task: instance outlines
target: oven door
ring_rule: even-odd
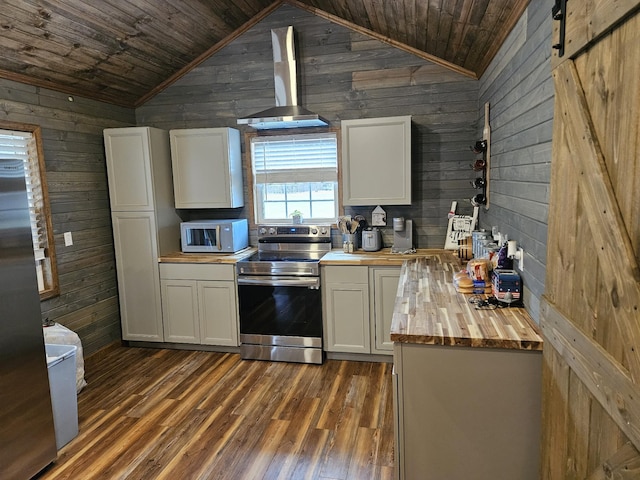
[[[311,363],[322,363],[322,307],[319,277],[238,276],[238,293],[240,326],[241,358],[248,358]]]

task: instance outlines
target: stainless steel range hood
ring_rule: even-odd
[[[259,130],[310,127],[321,127],[328,126],[329,122],[320,116],[298,105],[297,88],[297,78],[293,26],[271,30],[274,66],[275,100],[276,106],[271,108],[237,120],[237,124],[244,124]]]

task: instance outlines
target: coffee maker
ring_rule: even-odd
[[[392,248],[392,253],[401,253],[413,251],[412,230],[412,220],[406,220],[402,217],[395,217],[393,220],[393,226],[394,240]]]

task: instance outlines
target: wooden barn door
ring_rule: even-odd
[[[542,478],[546,480],[584,479],[640,479],[640,181],[640,1],[567,0],[565,53],[561,58],[555,52],[552,63],[556,95],[553,140],[553,152],[546,281],[546,289],[542,304],[541,325],[545,337],[544,362],[544,397],[542,451]],[[557,28],[553,40],[558,41]]]

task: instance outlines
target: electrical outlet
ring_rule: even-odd
[[[524,258],[524,252],[523,248],[518,248],[517,253],[519,254],[515,257],[518,259],[518,267],[520,271],[523,271],[524,269],[524,262],[523,264]]]
[[[72,233],[70,232],[65,232],[64,235],[65,246],[72,246],[73,244]]]

